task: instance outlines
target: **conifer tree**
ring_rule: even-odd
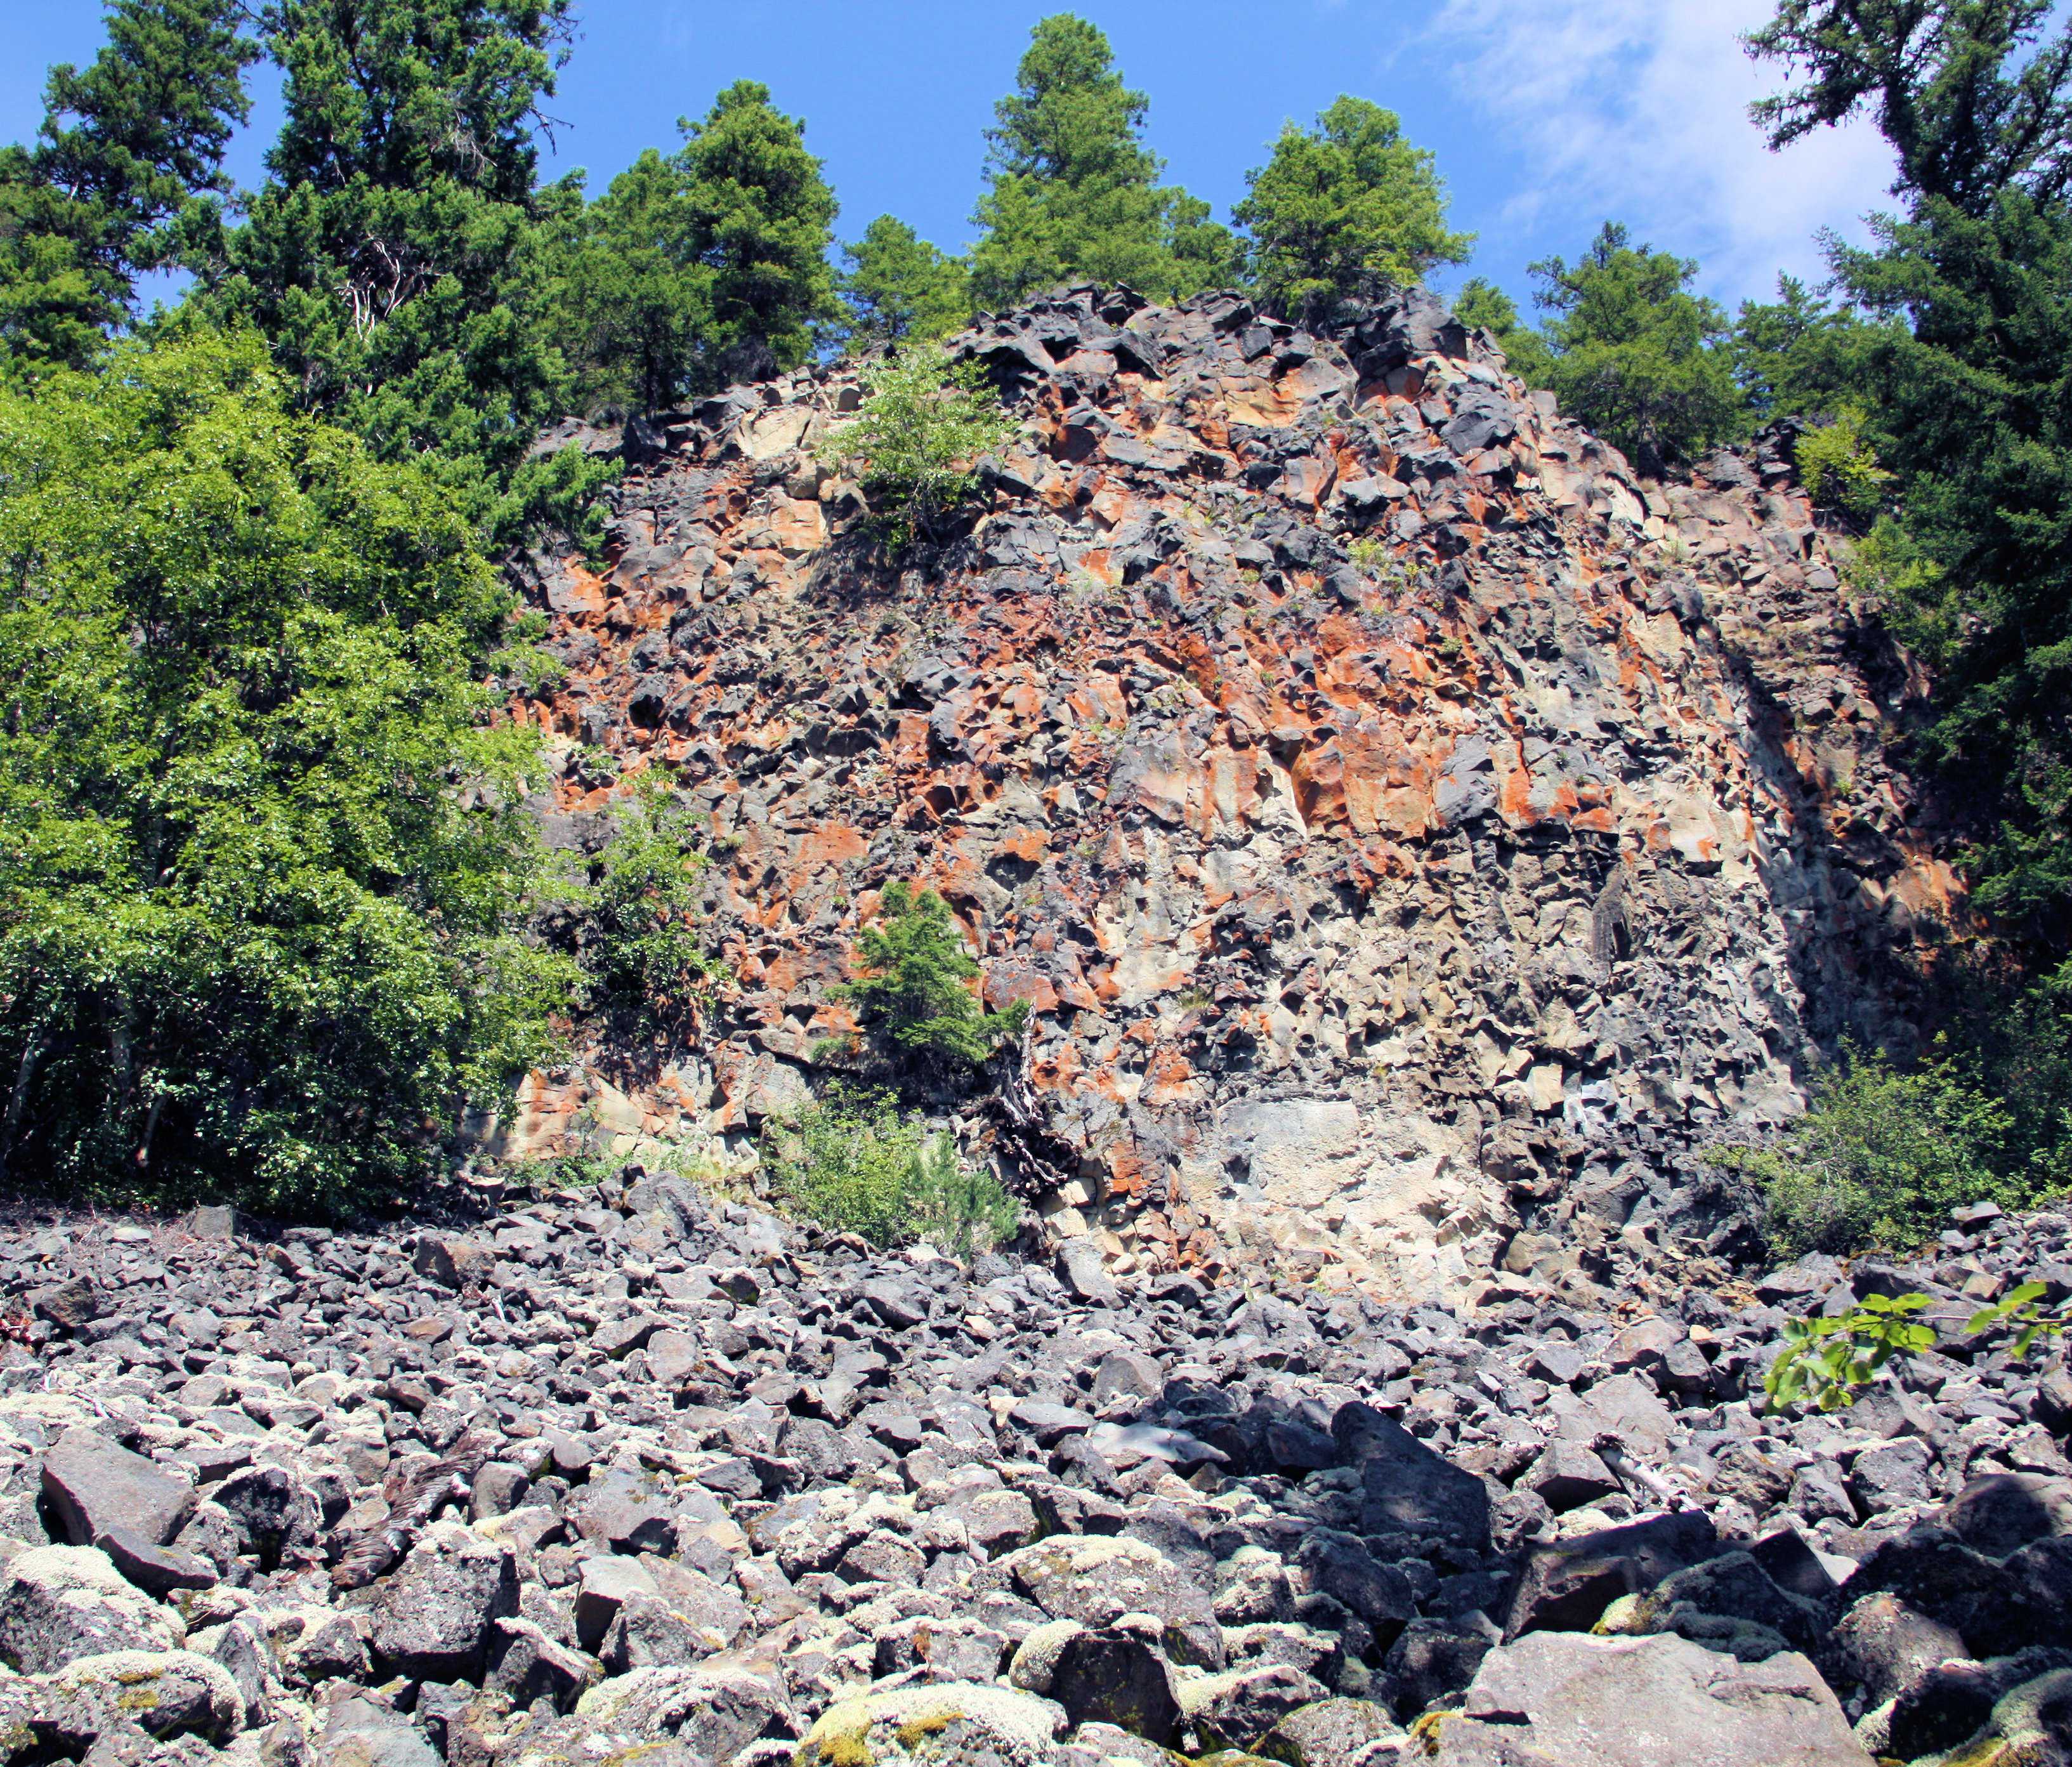
[[[939,337],[964,325],[972,310],[967,266],[920,238],[911,226],[888,213],[872,220],[861,240],[843,246],[845,269],[840,279],[841,294],[849,314],[845,333],[852,347]]]
[[[1741,427],[1743,412],[1728,349],[1729,321],[1716,303],[1690,291],[1697,264],[1631,244],[1626,228],[1607,221],[1586,253],[1572,265],[1556,256],[1530,266],[1540,286],[1536,300],[1549,314],[1544,333],[1549,355],[1545,376],[1568,413],[1628,453],[1644,473],[1659,475],[1670,462],[1687,460]]]
[[[833,273],[826,257],[838,206],[818,160],[804,146],[803,123],[775,110],[766,85],[742,80],[721,92],[704,120],[679,123],[687,138],[677,160],[684,181],[688,218],[697,257],[709,272],[709,317],[701,353],[703,376],[709,384],[759,377],[799,365],[812,350],[814,326],[836,316]]]
[[[703,121],[680,122],[686,142],[673,156],[649,149],[574,221],[554,281],[554,327],[575,372],[576,397],[590,409],[619,406],[652,413],[693,394],[796,367],[810,354],[818,329],[837,317],[834,277],[826,256],[837,206],[818,160],[805,149],[802,124],[774,109],[767,87],[744,80],[722,92]]]
[[[1342,94],[1318,117],[1314,131],[1285,125],[1268,165],[1248,175],[1248,192],[1233,216],[1250,234],[1253,271],[1264,297],[1290,311],[1318,320],[1348,299],[1369,296],[1384,286],[1415,285],[1437,265],[1465,261],[1474,236],[1449,231],[1445,225],[1445,194],[1431,154],[1404,141],[1397,116],[1364,99]]]
[[[220,160],[232,128],[249,114],[241,73],[259,51],[239,31],[244,10],[237,0],[116,0],[108,13],[108,43],[84,70],[64,64],[51,68],[45,88],[46,113],[35,146],[0,149],[0,347],[25,365],[83,364],[134,306],[136,276],[168,261],[175,220],[196,194],[224,188]]]
[[[996,105],[997,126],[989,132],[988,185],[972,218],[987,231],[970,256],[974,297],[989,308],[1006,307],[1034,290],[1074,278],[1128,286],[1155,298],[1175,298],[1232,280],[1239,262],[1235,240],[1228,230],[1209,220],[1207,206],[1178,188],[1157,183],[1164,164],[1139,138],[1149,105],[1144,94],[1124,86],[1106,36],[1098,27],[1069,13],[1040,20],[1018,68],[1018,88]]]
[[[569,30],[570,0],[277,0],[264,15],[266,47],[286,74],[284,127],[266,160],[269,175],[243,225],[226,228],[220,214],[187,229],[187,261],[206,283],[205,314],[257,323],[306,409],[335,417],[364,436],[381,458],[433,455],[480,520],[492,520],[527,446],[557,407],[563,367],[536,313],[529,278],[539,230],[569,191],[536,191],[537,132]]]

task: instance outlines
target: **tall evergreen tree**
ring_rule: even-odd
[[[1449,232],[1445,224],[1445,194],[1431,153],[1404,140],[1398,117],[1367,100],[1342,94],[1318,117],[1314,131],[1285,125],[1268,165],[1248,175],[1248,191],[1233,217],[1250,235],[1253,273],[1266,298],[1314,320],[1349,299],[1371,294],[1383,286],[1416,285],[1436,266],[1466,261],[1474,236]]]
[[[862,346],[941,336],[964,325],[972,313],[968,273],[964,265],[921,238],[910,225],[888,214],[872,220],[861,240],[843,246],[845,269],[840,278],[840,294],[849,313],[845,334],[851,344]]]
[[[1164,165],[1139,138],[1149,105],[1145,94],[1125,87],[1104,33],[1071,14],[1057,14],[1039,21],[1018,68],[1018,89],[996,105],[997,127],[989,131],[988,185],[972,218],[987,231],[970,254],[974,297],[988,307],[1007,306],[1033,291],[1073,277],[1126,285],[1156,298],[1174,298],[1234,279],[1240,261],[1235,239],[1182,190],[1157,183]]]
[[[1556,257],[1529,266],[1540,285],[1535,300],[1546,313],[1544,378],[1571,415],[1627,452],[1643,472],[1657,475],[1671,462],[1687,460],[1742,427],[1743,409],[1728,348],[1729,319],[1716,303],[1690,291],[1697,264],[1631,244],[1626,228],[1607,221],[1586,253],[1572,265]]]
[[[197,194],[225,188],[220,159],[232,129],[249,114],[241,73],[259,51],[239,31],[245,10],[239,0],[115,0],[108,10],[108,42],[86,69],[64,64],[51,68],[45,87],[46,113],[36,145],[0,150],[0,347],[26,364],[82,364],[134,306],[136,275],[168,261],[172,224]]]
[[[483,520],[493,516],[530,441],[556,408],[562,367],[532,309],[530,247],[565,190],[537,192],[536,134],[569,29],[570,0],[276,0],[263,16],[266,46],[286,75],[284,127],[267,160],[269,176],[243,225],[225,228],[217,215],[187,229],[187,259],[207,284],[204,311],[257,323],[306,409],[333,416],[365,436],[380,457],[434,456]]]
[[[615,406],[652,413],[672,405],[687,387],[709,318],[709,276],[698,260],[680,170],[658,150],[648,148],[593,204],[572,213],[553,256],[553,297],[557,335],[573,372],[570,399],[579,409],[594,412]]]
[[[1735,374],[1753,421],[1762,423],[1776,417],[1832,415],[1862,402],[1866,355],[1877,340],[1877,332],[1852,305],[1838,305],[1815,293],[1799,278],[1780,274],[1775,302],[1743,301],[1735,320],[1732,347]]]
[[[575,397],[590,409],[619,406],[653,412],[697,392],[796,367],[809,355],[819,327],[836,318],[835,280],[827,257],[837,204],[818,162],[804,147],[802,124],[775,109],[766,87],[744,80],[722,92],[704,121],[679,123],[687,140],[673,156],[648,150],[585,212],[574,216],[553,277],[554,326],[575,372]]]
[[[706,117],[697,123],[679,122],[687,138],[678,159],[685,184],[689,219],[698,257],[709,271],[709,319],[702,368],[708,383],[760,377],[803,363],[812,346],[814,326],[836,316],[833,274],[826,258],[838,206],[819,162],[804,146],[803,123],[775,110],[766,85],[742,80],[721,92]]]

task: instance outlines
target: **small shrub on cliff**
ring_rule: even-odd
[[[1016,430],[975,364],[954,364],[939,343],[915,343],[863,368],[864,400],[857,419],[833,433],[822,449],[822,458],[831,468],[856,478],[873,503],[876,521],[887,543],[897,549],[942,537],[950,518],[971,499],[977,486],[973,466],[978,458],[1004,443]]]
[[[1845,1047],[1841,1060],[1815,1083],[1812,1107],[1767,1148],[1725,1154],[1725,1162],[1753,1177],[1765,1197],[1771,1242],[1781,1253],[1844,1252],[1876,1244],[1905,1251],[1930,1239],[1945,1225],[1951,1208],[1984,1199],[2013,1209],[2037,1201],[2042,1186],[2011,1149],[2012,1116],[2004,1103],[1978,1087],[1952,1059],[1938,1054],[1910,1070],[1897,1068],[1882,1054]]]
[[[1814,500],[1866,522],[1877,515],[1886,498],[1893,475],[1879,464],[1877,454],[1865,434],[1865,417],[1860,409],[1849,408],[1822,427],[1805,432],[1796,444],[1796,463],[1802,483]]]
[[[902,1112],[889,1093],[839,1090],[806,1106],[764,1140],[764,1157],[778,1194],[793,1211],[833,1231],[854,1233],[879,1247],[891,1247],[926,1239],[941,1250],[965,1260],[1011,1236],[1019,1225],[1019,1208],[990,1173],[964,1169],[949,1136],[927,1134],[919,1120]]]
[[[614,836],[595,857],[584,904],[590,921],[583,955],[590,1002],[652,1029],[675,1014],[713,979],[718,968],[699,943],[696,923],[698,886],[706,861],[693,846],[692,814],[648,775],[641,787],[615,808]]]
[[[863,977],[835,988],[836,996],[856,1002],[863,1017],[906,1054],[949,1066],[976,1066],[1003,1043],[1019,1035],[1029,1009],[1021,1001],[999,1013],[987,1013],[969,985],[982,972],[966,949],[946,903],[936,894],[894,881],[882,893],[878,923],[864,930],[857,948]]]

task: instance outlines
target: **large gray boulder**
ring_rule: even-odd
[[[928,1763],[957,1767],[987,1762],[1024,1764],[1052,1757],[1052,1742],[1064,1728],[1064,1712],[1056,1704],[1023,1691],[972,1683],[902,1687],[835,1703],[814,1723],[797,1753],[798,1767],[852,1767],[861,1761],[891,1767]]]
[[[430,1681],[479,1680],[484,1672],[495,1621],[518,1613],[519,1590],[514,1555],[509,1548],[484,1539],[466,1527],[450,1523],[429,1528],[398,1569],[384,1584],[376,1605],[372,1643],[375,1654],[395,1672]]]
[[[27,1675],[52,1672],[79,1658],[124,1650],[160,1651],[178,1649],[185,1642],[185,1627],[177,1614],[150,1601],[122,1577],[106,1555],[92,1547],[60,1545],[32,1549],[14,1558],[0,1586],[0,1658]]]
[[[1025,1547],[997,1562],[1015,1589],[1052,1618],[1074,1620],[1094,1629],[1111,1625],[1126,1614],[1150,1614],[1161,1621],[1162,1649],[1174,1662],[1212,1670],[1222,1667],[1225,1656],[1221,1629],[1207,1594],[1153,1545],[1128,1537],[1063,1535]]]
[[[1444,1540],[1473,1551],[1487,1551],[1490,1543],[1489,1494],[1481,1479],[1445,1460],[1394,1420],[1363,1402],[1341,1406],[1332,1417],[1331,1432],[1346,1458],[1360,1470],[1363,1493],[1360,1526],[1369,1535],[1401,1534],[1422,1539]]]
[[[72,1747],[88,1747],[105,1731],[132,1723],[159,1739],[192,1733],[220,1745],[242,1729],[245,1704],[233,1677],[222,1665],[192,1651],[121,1650],[76,1658],[43,1681],[38,1694],[37,1724]]]
[[[1788,1652],[1753,1665],[1670,1635],[1631,1640],[1542,1632],[1490,1652],[1466,1691],[1461,1715],[1439,1720],[1440,1767],[1474,1767],[1523,1759],[1554,1767],[1864,1767],[1870,1762],[1833,1695],[1805,1657]]]
[[[195,1506],[195,1495],[189,1482],[88,1428],[68,1429],[44,1457],[39,1473],[43,1495],[68,1543],[92,1546],[105,1534],[119,1529],[159,1547],[174,1538]]]

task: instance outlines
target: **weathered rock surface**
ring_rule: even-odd
[[[1213,1287],[1194,1276],[1108,1272],[1093,1300],[1045,1262],[883,1254],[631,1169],[590,1190],[520,1198],[439,1233],[472,1281],[455,1290],[400,1231],[199,1238],[179,1224],[49,1214],[0,1223],[0,1284],[19,1295],[65,1273],[95,1297],[78,1329],[48,1321],[0,1353],[0,1761],[166,1767],[586,1767],[621,1756],[678,1767],[900,1758],[1081,1767],[1235,1749],[1299,1767],[1411,1767],[1427,1753],[1511,1762],[1901,1759],[2030,1766],[2062,1745],[2072,1638],[2072,1486],[2056,1367],[1963,1332],[1963,1288],[2072,1268],[2072,1219],[1963,1215],[1927,1260],[1906,1268],[1814,1259],[1747,1281],[1714,1261],[1630,1242],[1612,1271],[1622,1292],[1487,1297],[1481,1308],[1380,1301],[1281,1280]],[[1760,1373],[1784,1320],[1897,1284],[1930,1294],[1940,1336],[1845,1412],[1774,1417],[1761,1409]],[[171,1546],[104,1528],[108,1550],[66,1543],[79,1526],[52,1491],[91,1502],[81,1455],[190,1511]],[[1543,1475],[1581,1443],[1614,1487],[1556,1510]],[[1911,1486],[1856,1478],[1864,1459],[1903,1442],[1917,1447]],[[628,1321],[661,1321],[683,1353],[666,1365],[623,1344]]]
[[[541,812],[564,844],[596,841],[631,777],[658,769],[710,830],[707,929],[730,980],[676,1046],[533,1077],[503,1152],[684,1143],[742,1166],[761,1123],[806,1095],[823,1042],[853,1028],[836,985],[887,881],[915,879],[944,894],[985,957],[988,998],[1029,1002],[1032,1027],[1000,1100],[957,1124],[966,1149],[1038,1202],[1066,1261],[1074,1295],[1098,1304],[1103,1272],[1278,1264],[1307,1277],[1421,1295],[1486,1284],[1527,1292],[1602,1272],[1621,1233],[1735,1235],[1696,1145],[1794,1113],[1818,1046],[1895,1035],[1913,949],[1959,910],[1930,807],[1887,758],[1917,708],[1910,667],[1844,599],[1826,540],[1779,442],[1710,461],[1687,485],[1646,486],[1423,295],[1314,336],[1218,295],[1171,310],[1085,288],[1039,301],[960,343],[1005,389],[1022,433],[984,468],[985,506],[967,537],[898,569],[867,544],[857,488],[830,477],[815,450],[857,401],[852,371],[816,368],[646,424],[614,498],[605,563],[541,555],[523,573],[565,673],[512,709],[549,732],[561,771]],[[1857,1481],[1909,1481],[1905,1457]],[[458,1267],[436,1250],[421,1256],[449,1286]]]

